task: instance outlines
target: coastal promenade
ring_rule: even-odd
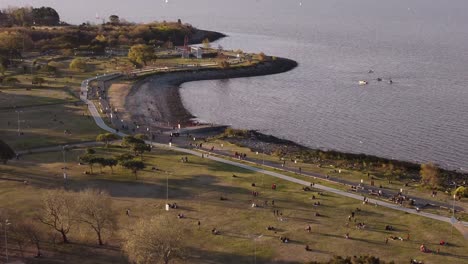
[[[203,157],[218,162],[271,176],[301,185],[310,187],[312,182],[299,179],[276,172],[259,168],[223,158],[205,154],[197,151],[179,147],[146,141],[156,147],[168,149],[196,156]],[[81,100],[87,104],[90,114],[93,118],[98,126],[104,130],[122,137],[127,136],[125,133],[116,130],[108,126],[101,117],[94,103],[87,98],[88,83],[92,81],[103,81],[110,80],[119,76],[119,74],[108,74],[100,76],[94,77],[83,81],[81,85],[81,92],[80,96]],[[368,202],[371,204],[420,216],[452,224],[451,218],[420,211],[419,212],[413,209],[398,206],[398,205],[370,198],[368,198]],[[351,193],[319,184],[314,184],[313,188],[362,201],[366,197],[355,193]],[[462,221],[458,221],[457,225],[468,227],[468,222]]]

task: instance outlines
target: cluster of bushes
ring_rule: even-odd
[[[99,165],[101,170],[105,167],[109,167],[113,173],[113,167],[119,165],[131,171],[135,176],[136,179],[138,171],[142,170],[146,167],[143,161],[143,156],[144,152],[151,152],[151,146],[145,143],[142,137],[137,137],[127,136],[122,139],[122,146],[131,149],[134,153],[133,155],[129,154],[124,154],[109,158],[103,157],[96,155],[95,149],[87,149],[87,153],[79,157],[80,161],[89,165],[91,174],[93,171],[93,165]],[[116,140],[117,138],[114,134],[109,133],[105,134],[102,134],[97,137],[97,141],[105,142],[107,147],[112,140]],[[140,159],[136,159],[139,155]]]
[[[226,128],[222,135],[222,137],[239,137],[244,138],[248,136],[249,134],[247,130],[244,130],[234,129],[230,127]]]

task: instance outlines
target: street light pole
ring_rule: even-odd
[[[67,170],[66,165],[66,149],[67,145],[63,146],[62,146],[63,162],[63,171],[64,183],[64,187],[66,187],[67,182],[67,178],[68,176],[66,170]]]
[[[166,204],[168,204],[168,175],[169,175],[167,171],[166,173]]]
[[[254,240],[254,264],[256,264],[257,257],[256,259],[257,248],[256,245],[257,239],[259,239],[264,235],[257,235],[259,236],[255,236],[253,240]]]
[[[17,115],[18,131],[18,135],[21,135],[21,130],[20,121],[21,123],[20,118],[20,112],[23,112],[19,110],[16,111]]]
[[[9,260],[8,253],[8,248],[7,231],[7,226],[11,224],[7,218],[4,222],[4,230],[5,228],[4,232],[5,244],[5,250],[6,262],[7,264]]]
[[[453,240],[453,227],[455,220],[455,202],[456,194],[454,194],[453,197],[453,201],[452,216],[451,234],[451,240]]]

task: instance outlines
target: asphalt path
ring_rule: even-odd
[[[156,147],[170,149],[175,151],[209,159],[218,162],[238,167],[271,176],[291,182],[310,187],[312,182],[299,179],[276,172],[252,166],[238,162],[215,156],[206,154],[198,151],[174,146],[175,145],[164,144],[147,141],[146,144],[151,144]],[[98,110],[92,101],[88,100],[87,96],[88,88],[87,89],[88,83],[95,80],[100,81],[110,80],[119,76],[119,74],[104,74],[106,75],[97,76],[83,81],[81,87],[81,92],[80,96],[81,100],[87,104],[90,113],[99,127],[106,131],[122,137],[127,136],[127,134],[107,126],[101,117]],[[468,227],[468,222],[462,221],[455,221],[451,218],[416,210],[411,208],[406,208],[395,204],[382,201],[376,199],[368,198],[368,203],[373,205],[380,206],[436,220],[452,224],[456,223]],[[356,193],[352,193],[333,188],[318,184],[314,184],[313,188],[332,193],[361,201],[366,197]]]

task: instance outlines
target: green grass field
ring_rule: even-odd
[[[425,218],[369,205],[364,205],[359,201],[325,193],[319,196],[317,192],[304,192],[299,185],[197,157],[189,156],[189,163],[180,163],[181,154],[166,150],[156,150],[144,157],[147,168],[138,174],[138,180],[128,171],[121,168],[115,168],[113,175],[107,167],[101,174],[99,167],[95,165],[93,175],[82,174],[90,167],[77,164],[77,158],[84,150],[73,150],[65,153],[70,176],[69,189],[75,191],[91,187],[108,191],[113,198],[120,229],[130,228],[141,217],[163,214],[171,214],[175,221],[181,221],[188,226],[193,226],[193,232],[186,237],[191,247],[189,263],[253,263],[255,246],[258,263],[301,263],[313,260],[326,260],[335,255],[376,255],[385,260],[394,260],[398,263],[407,263],[411,257],[422,260],[426,263],[468,263],[468,245],[460,233],[454,230],[452,240],[450,225]],[[33,215],[39,205],[41,191],[50,188],[60,188],[63,184],[60,170],[63,166],[61,152],[29,155],[2,167],[0,176],[30,181],[29,185],[9,182],[1,186],[0,197],[3,207],[20,209],[25,215]],[[93,236],[78,228],[71,233],[71,239],[77,243],[72,245],[59,245],[60,250],[49,260],[54,261],[62,257],[71,263],[81,258],[84,251],[90,259],[80,263],[112,263],[126,263],[116,250],[122,238],[116,233],[106,239],[108,245],[103,249],[94,249]],[[418,251],[419,246],[423,243],[433,250],[437,250],[439,240],[451,241],[452,246],[440,247],[440,254],[425,254]],[[163,210],[166,199],[166,176],[169,184],[169,202],[178,204],[180,209],[167,212]],[[363,210],[356,213],[356,221],[366,223],[366,229],[357,230],[353,219],[347,228],[348,216],[357,208]],[[119,148],[98,148],[98,154],[105,157],[126,151]],[[391,240],[385,245],[385,238],[392,235],[405,238],[410,232],[410,241]],[[255,201],[262,207],[251,208],[253,189],[261,194]],[[209,232],[215,226],[222,234],[216,237]],[[281,243],[279,236],[288,236],[292,243]],[[385,225],[393,225],[397,231],[385,231]],[[273,216],[273,209],[281,210],[282,217]],[[125,208],[131,208],[131,217],[125,217]],[[186,219],[177,219],[176,213],[185,213]],[[268,225],[276,227],[276,232],[265,230]],[[270,190],[273,182],[279,186],[276,191]],[[307,225],[312,225],[311,234],[304,230]],[[313,249],[308,252],[304,250],[306,243]],[[313,206],[314,201],[321,201],[321,206]],[[202,223],[199,231],[196,225],[199,219]],[[269,201],[269,206],[262,206],[265,200]],[[351,239],[344,239],[346,233],[350,234]],[[219,200],[221,196],[229,199],[224,201]],[[271,200],[275,200],[275,206],[271,207]],[[254,244],[253,238],[261,235]],[[318,200],[310,200],[313,194]],[[151,167],[156,167],[159,171],[153,171]],[[250,186],[254,181],[258,187]],[[317,211],[321,216],[314,216]]]
[[[393,180],[389,183],[388,179],[383,176],[381,171],[369,171],[373,178],[375,186],[382,185],[384,189],[390,190],[398,192],[402,188],[404,189],[404,193],[408,195],[412,195],[426,199],[452,204],[453,200],[452,195],[449,193],[439,192],[436,197],[431,197],[431,190],[425,188],[418,182],[412,182],[405,187],[405,183],[411,182],[407,179],[397,180]],[[355,184],[359,184],[363,180],[365,184],[370,184],[371,179],[367,176],[368,171],[342,169],[338,166],[323,166],[319,167],[317,163],[306,163],[299,160],[297,163],[287,162],[287,167],[297,169],[300,167],[303,172],[310,172],[319,173],[325,175],[329,175],[334,178],[341,178],[354,183]],[[213,147],[216,149],[222,149],[231,153],[246,153],[249,157],[272,162],[281,163],[280,158],[260,152],[253,151],[248,148],[238,146],[221,139],[213,139],[204,144],[207,149]],[[457,205],[462,207],[468,210],[468,199],[463,199],[465,200],[457,201]],[[468,215],[464,214],[465,219],[468,219]],[[336,171],[341,169],[341,173]]]

